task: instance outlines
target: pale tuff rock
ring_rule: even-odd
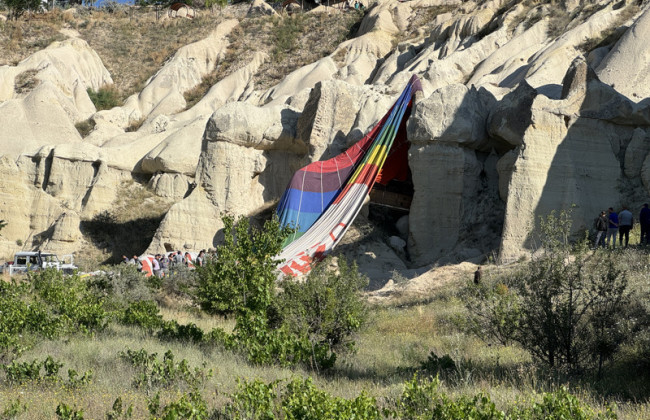
[[[648,41],[650,37],[650,9],[646,8],[642,14],[625,33],[612,49],[610,53],[602,60],[596,70],[599,77],[603,82],[611,85],[619,92],[631,99],[636,101],[650,96],[650,45]]]
[[[36,71],[36,78],[42,82],[49,81],[54,84],[66,96],[73,97],[76,86],[81,85],[83,92],[88,88],[96,90],[104,85],[112,83],[112,79],[95,51],[90,48],[86,41],[76,38],[53,43],[45,49],[37,52],[22,61],[16,67],[4,66],[0,67],[0,101],[4,101],[15,97],[14,89],[15,77],[26,71]],[[81,112],[94,112],[94,108],[86,95],[82,103],[76,104]],[[88,109],[88,104],[93,109]]]
[[[309,161],[328,159],[340,153],[354,141],[359,140],[373,125],[377,123],[389,107],[394,99],[365,87],[358,87],[339,81],[328,81],[317,84],[313,89],[301,115],[297,123],[297,139],[309,145]]]
[[[523,134],[522,144],[507,158],[508,162],[499,164],[500,176],[508,179],[506,207],[503,232],[500,249],[500,257],[504,262],[519,258],[525,250],[534,248],[533,231],[537,218],[548,214],[553,210],[569,209],[573,206],[573,232],[581,232],[590,227],[589,221],[605,206],[617,207],[620,202],[618,185],[621,174],[621,166],[616,150],[621,148],[621,139],[630,139],[633,133],[632,128],[582,117],[581,107],[591,89],[597,89],[598,80],[587,81],[590,72],[584,60],[576,60],[568,74],[575,78],[565,80],[566,99],[555,101],[542,96],[535,97],[531,106],[530,122]],[[512,115],[516,119],[518,111],[513,108]],[[499,130],[492,126],[493,132],[499,136]],[[522,94],[526,95],[526,90],[519,90]],[[505,134],[500,137],[509,137]]]
[[[530,109],[535,98],[538,94],[536,90],[523,81],[515,90],[504,96],[496,106],[491,109],[488,125],[488,129],[492,137],[502,140],[512,146],[518,146],[522,144],[524,133],[530,124],[531,113]],[[512,109],[518,109],[519,113],[513,113]]]
[[[168,198],[178,201],[184,198],[192,189],[193,180],[185,175],[176,173],[161,173],[153,176],[150,180],[148,185],[154,192],[158,196]]]
[[[202,136],[205,129],[205,119],[201,118],[197,118],[182,127],[178,127],[169,135],[149,152],[144,156],[141,162],[141,168],[143,172],[148,173],[164,172],[169,173],[179,173],[188,176],[194,176],[199,155],[201,150]]]
[[[259,101],[259,105],[267,104],[273,102],[272,104],[281,104],[292,95],[304,89],[310,89],[317,83],[321,81],[332,79],[337,71],[337,67],[331,57],[326,57],[309,65],[300,68],[290,73],[277,85],[267,90],[261,97]]]
[[[81,139],[73,124],[86,118],[96,110],[86,93],[87,88],[96,89],[108,83],[112,83],[110,76],[97,55],[84,40],[70,39],[65,41],[54,43],[44,50],[37,52],[14,67],[5,66],[0,68],[0,102],[0,112],[3,121],[0,133],[0,154],[9,154],[16,155],[27,152],[33,152],[41,146],[75,142]],[[31,78],[34,87],[23,93],[16,93],[14,88],[24,89],[15,86],[15,82],[26,75]]]
[[[413,261],[420,265],[443,257],[448,261],[454,261],[459,252],[469,244],[486,252],[494,246],[494,232],[485,229],[499,226],[499,218],[503,211],[498,194],[498,177],[496,173],[496,156],[489,151],[500,144],[488,138],[486,128],[489,110],[495,105],[495,100],[488,92],[469,89],[462,85],[451,85],[435,92],[428,98],[417,102],[407,125],[408,134],[412,145],[409,152],[409,163],[413,177],[414,194],[409,217],[409,252]]]
[[[630,143],[627,146],[625,153],[625,160],[624,169],[625,175],[629,178],[635,178],[640,176],[641,174],[644,162],[650,151],[650,134],[641,128],[636,128],[633,133]]]
[[[169,243],[176,248],[188,242],[196,249],[216,246],[216,233],[221,227],[220,213],[241,214],[250,214],[265,208],[280,198],[291,176],[305,162],[299,157],[307,151],[306,144],[296,139],[295,130],[298,113],[287,106],[270,106],[261,108],[245,103],[238,102],[228,104],[216,111],[209,120],[205,131],[196,179],[197,186],[187,198],[171,207],[160,226],[149,249],[156,250]]]
[[[60,145],[52,148],[46,147],[39,150],[31,159],[36,163],[35,184],[40,185],[43,191],[59,200],[66,208],[76,211],[83,217],[90,218],[105,209],[110,207],[116,196],[116,186],[124,180],[131,178],[130,171],[125,171],[111,166],[111,159],[107,153],[93,146],[82,144]]]
[[[197,188],[186,198],[173,205],[168,211],[155,234],[146,253],[157,253],[164,249],[169,251],[183,249],[185,244],[188,244],[188,249],[205,249],[214,246],[216,232],[223,227],[221,222],[219,209],[215,207],[207,197],[204,190]]]
[[[76,109],[70,98],[66,96],[48,81],[39,85],[23,99],[8,100],[0,104],[0,113],[3,119],[3,126],[0,134],[1,154],[17,155],[21,153],[33,151],[45,145],[75,142],[81,139],[70,117],[74,117]]]
[[[501,47],[495,51],[479,64],[467,84],[470,85],[485,86],[489,89],[489,85],[512,88],[517,85],[517,76],[527,65],[527,61],[547,40],[548,25],[546,20],[542,20],[520,34],[515,36]]]
[[[193,107],[189,110],[177,116],[180,119],[190,116],[206,115],[209,117],[213,112],[226,103],[246,99],[252,92],[254,85],[254,77],[260,66],[268,59],[268,54],[261,52],[256,52],[248,64],[225,77],[212,86],[206,95]]]
[[[473,88],[469,89],[462,84],[453,84],[437,90],[425,100],[418,102],[409,124],[413,124],[409,137],[412,144],[418,144],[423,140],[428,141],[432,140],[443,143],[453,143],[474,149],[485,149],[490,150],[493,146],[488,144],[486,125],[489,110],[496,105],[496,101],[491,94],[484,90],[478,91]],[[433,114],[437,118],[428,118]]]
[[[435,142],[429,145],[412,145],[409,151],[409,163],[413,176],[414,194],[409,217],[409,251],[412,261],[419,265],[435,260],[452,253],[458,244],[465,214],[465,193],[474,189],[474,184],[481,167],[473,151],[455,145],[439,144]]]
[[[312,160],[332,157],[365,135],[386,112],[413,73],[421,76],[424,92],[416,102],[408,129],[412,144],[409,160],[415,190],[410,215],[399,224],[415,265],[475,260],[498,250],[503,261],[517,258],[534,247],[531,234],[537,217],[575,204],[574,227],[582,231],[602,208],[626,202],[633,206],[650,192],[650,104],[647,98],[647,42],[648,11],[642,12],[621,26],[631,9],[608,0],[601,11],[574,23],[557,39],[548,34],[551,21],[546,17],[530,26],[532,17],[543,16],[549,6],[507,6],[504,1],[474,2],[419,0],[404,2],[382,0],[367,13],[357,37],[340,44],[333,54],[292,72],[282,82],[264,91],[255,91],[255,76],[268,56],[259,52],[248,64],[217,82],[203,99],[187,111],[183,94],[216,66],[236,21],[225,22],[204,40],[183,48],[151,79],[145,89],[121,107],[95,113],[86,90],[112,82],[96,54],[79,38],[57,43],[15,66],[0,66],[0,176],[7,188],[0,189],[0,218],[10,222],[0,238],[0,256],[9,257],[22,240],[26,249],[44,245],[58,249],[73,249],[80,235],[78,223],[112,207],[119,184],[142,174],[156,194],[176,201],[165,217],[149,250],[213,247],[219,241],[220,213],[254,214],[276,203],[294,171]],[[386,279],[391,267],[407,270],[386,244],[375,244],[356,253],[370,274]],[[588,59],[607,82],[602,84],[582,59],[574,61],[582,48],[612,31],[624,31],[630,26],[618,44],[592,51]],[[428,6],[456,4],[455,10],[437,16],[425,29],[402,41],[414,16]],[[89,117],[96,123],[94,131],[82,141],[73,124]],[[123,132],[134,121],[147,118],[137,132]],[[566,13],[583,6],[575,1],[566,6]],[[636,186],[630,193],[621,184]]]
[[[254,17],[259,16],[270,15],[279,16],[277,12],[274,10],[272,6],[267,3],[263,0],[253,0],[247,14],[247,17]]]
[[[646,191],[649,196],[650,194],[650,155],[646,156],[646,157],[642,167],[641,176],[642,181]]]
[[[526,66],[520,77],[516,81],[524,80],[533,87],[550,97],[559,98],[560,84],[566,70],[576,56],[580,54],[578,49],[580,45],[594,38],[600,38],[601,34],[617,22],[618,17],[625,8],[613,9],[611,2],[608,6],[590,16],[585,22],[566,32],[538,52],[530,58],[530,64]]]
[[[77,213],[68,211],[62,214],[57,220],[54,225],[54,231],[50,243],[57,242],[73,243],[81,239],[81,235],[79,231],[80,222],[80,218]],[[48,246],[47,249],[52,249],[52,246]]]

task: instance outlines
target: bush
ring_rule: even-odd
[[[224,225],[224,243],[217,248],[218,258],[208,259],[204,266],[196,268],[198,284],[196,298],[202,309],[211,314],[231,315],[236,314],[242,315],[246,312],[265,313],[273,298],[276,275],[276,268],[279,261],[275,258],[281,250],[284,239],[289,234],[289,229],[281,229],[278,220],[267,221],[262,229],[251,229],[247,217],[240,217],[236,223],[230,215],[222,218]]]
[[[29,341],[30,335],[37,335],[49,338],[55,338],[63,334],[103,330],[107,322],[107,313],[104,307],[104,297],[96,295],[78,275],[66,276],[52,268],[36,273],[29,273],[27,283],[0,282],[0,349],[6,352],[19,353]]]
[[[120,105],[121,101],[119,91],[112,85],[106,85],[101,87],[96,91],[90,88],[87,89],[87,92],[97,111],[106,110]]]
[[[212,370],[206,370],[205,365],[201,368],[191,368],[185,359],[178,363],[174,362],[175,356],[169,349],[165,354],[162,360],[159,360],[156,353],[149,354],[144,348],[137,351],[127,349],[127,352],[119,352],[119,357],[137,369],[138,371],[132,383],[134,388],[150,390],[150,389],[188,386],[193,389],[203,384],[205,380],[212,376]]]
[[[500,284],[493,290],[477,288],[477,298],[468,300],[472,329],[483,337],[490,337],[504,343],[511,339],[517,342],[537,360],[545,363],[552,367],[566,367],[574,371],[596,363],[600,374],[603,361],[612,357],[628,335],[631,323],[623,322],[629,309],[630,298],[626,273],[617,268],[615,257],[608,253],[596,252],[592,258],[587,252],[588,245],[585,240],[572,244],[568,241],[571,225],[569,212],[562,212],[557,217],[553,211],[548,217],[540,221],[541,255],[530,261],[526,268],[513,276],[510,289]]]
[[[419,379],[416,374],[412,379],[404,383],[404,388],[401,396],[388,402],[388,406],[384,411],[384,415],[401,419],[447,419],[451,420],[458,419],[505,419],[505,413],[496,409],[495,405],[487,395],[479,394],[473,397],[461,396],[457,400],[453,400],[445,394],[439,391],[439,379]]]
[[[608,406],[605,412],[596,412],[589,407],[581,403],[575,396],[571,395],[565,387],[561,387],[553,393],[544,393],[541,404],[536,402],[530,407],[522,409],[514,409],[510,414],[510,418],[529,419],[568,419],[577,420],[600,419],[616,419],[617,417]]]
[[[174,320],[169,321],[164,321],[162,324],[162,328],[157,335],[159,339],[167,341],[175,340],[187,342],[200,343],[204,341],[204,333],[199,327],[192,323],[184,325],[179,324]]]
[[[353,347],[352,334],[360,329],[366,318],[367,312],[358,292],[367,284],[367,280],[359,274],[356,266],[341,262],[338,274],[327,269],[327,264],[322,264],[314,268],[303,284],[290,279],[279,283],[283,291],[278,296],[275,291],[276,269],[278,262],[275,257],[280,251],[285,237],[290,233],[290,229],[281,229],[277,220],[266,221],[263,229],[251,229],[248,220],[242,216],[235,225],[232,217],[224,217],[225,243],[217,248],[217,259],[208,259],[203,267],[197,267],[197,289],[196,300],[206,312],[224,315],[235,315],[236,324],[232,336],[215,329],[209,341],[217,341],[229,348],[242,348],[252,363],[289,365],[308,362],[314,368],[330,368],[336,360],[336,352]],[[172,336],[176,335],[171,326],[160,336]]]
[[[355,264],[348,265],[344,259],[340,259],[338,273],[328,267],[331,260],[327,259],[311,270],[304,282],[298,282],[293,279],[286,279],[278,285],[283,291],[278,296],[276,302],[278,314],[281,320],[293,334],[299,337],[307,337],[312,349],[312,364],[321,368],[328,368],[334,365],[337,352],[353,349],[354,343],[352,335],[361,329],[367,320],[368,310],[359,292],[368,284],[368,279],[360,274]]]
[[[160,404],[160,397],[158,392],[149,402],[148,409],[152,419],[160,419],[171,420],[180,419],[203,420],[209,418],[208,408],[206,402],[198,391],[195,389],[190,392],[181,396],[178,400],[171,402],[161,409]]]
[[[137,325],[151,332],[156,329],[160,328],[163,324],[162,317],[159,313],[158,305],[152,301],[140,301],[138,302],[131,302],[127,308],[125,309],[121,320],[124,325]]]

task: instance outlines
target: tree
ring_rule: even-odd
[[[277,219],[267,221],[262,229],[251,228],[248,219],[241,217],[236,221],[229,215],[222,219],[224,223],[224,243],[217,248],[217,258],[207,260],[202,267],[197,267],[197,280],[196,300],[207,313],[235,316],[235,327],[231,335],[219,330],[213,334],[229,348],[238,348],[246,353],[252,363],[290,365],[300,363],[308,364],[314,368],[328,368],[334,365],[337,352],[354,346],[350,336],[364,324],[366,311],[359,292],[367,283],[367,279],[359,274],[355,265],[341,263],[337,273],[324,264],[316,265],[304,282],[289,278],[279,282],[280,292],[276,288],[278,258],[284,240],[293,230],[281,227]]]
[[[600,371],[603,361],[613,356],[627,335],[628,323],[622,322],[629,305],[630,295],[627,289],[627,274],[617,268],[613,256],[599,251],[592,256],[589,252],[586,238],[571,244],[570,239],[571,213],[563,211],[557,217],[555,212],[540,220],[539,236],[542,247],[541,253],[530,261],[524,269],[514,275],[505,291],[500,293],[497,289],[506,287],[498,284],[494,292],[479,292],[479,299],[468,299],[472,329],[501,342],[516,341],[536,359],[552,367],[565,366],[573,370],[581,369],[591,362],[596,362]]]
[[[285,279],[279,284],[282,291],[277,298],[277,306],[282,321],[295,335],[308,338],[312,351],[312,357],[317,363],[318,367],[325,368],[333,366],[338,352],[351,349],[355,343],[350,337],[363,326],[367,318],[367,308],[360,293],[369,280],[358,272],[356,264],[349,264],[343,259],[339,259],[338,272],[330,268],[330,258],[326,260],[315,266],[303,282],[297,282],[292,279]]]
[[[202,309],[211,314],[232,315],[242,315],[245,311],[260,314],[265,313],[273,298],[275,281],[277,277],[276,268],[279,262],[276,256],[280,253],[284,239],[289,235],[291,229],[281,228],[277,219],[267,221],[262,229],[251,228],[247,217],[240,217],[235,225],[233,216],[224,216],[222,220],[224,224],[224,243],[217,247],[217,258],[207,260],[203,267],[197,267],[198,284],[196,299]]]
[[[41,6],[41,0],[4,0],[4,3],[10,11],[10,16],[17,20],[25,12],[30,10],[33,11],[39,10]]]

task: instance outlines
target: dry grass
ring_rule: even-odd
[[[112,77],[115,85],[124,98],[141,90],[146,82],[180,47],[203,39],[225,19],[224,15],[202,13],[195,19],[178,19],[156,20],[155,12],[145,11],[135,11],[130,15],[124,14],[120,16],[101,12],[76,20],[75,26],[82,36],[99,55]]]
[[[66,37],[59,32],[65,23],[62,13],[56,12],[36,16],[32,15],[27,15],[17,20],[9,20],[4,22],[0,22],[0,65],[15,65],[32,54],[46,47],[53,42],[64,40]]]
[[[200,346],[179,342],[162,342],[139,329],[116,325],[93,337],[78,336],[65,340],[41,342],[21,356],[21,360],[43,359],[47,354],[64,363],[63,372],[72,367],[80,372],[93,369],[95,379],[91,385],[80,390],[73,390],[60,386],[12,386],[0,383],[0,400],[3,404],[18,397],[28,405],[28,412],[21,418],[40,419],[52,418],[56,405],[61,402],[83,408],[86,418],[103,418],[118,395],[128,404],[134,404],[134,418],[146,418],[146,401],[154,393],[132,388],[133,370],[118,358],[118,353],[127,349],[144,349],[161,355],[171,349],[177,360],[186,359],[191,367],[200,367],[204,364],[215,373],[200,390],[211,408],[224,406],[227,394],[235,390],[237,378],[259,378],[266,382],[298,376],[312,376],[316,385],[337,396],[352,398],[364,389],[380,400],[401,393],[401,385],[426,358],[431,350],[440,356],[448,353],[456,362],[458,368],[442,375],[442,390],[454,396],[487,392],[499,408],[504,408],[516,401],[539,401],[540,393],[563,383],[545,377],[533,367],[528,356],[518,347],[490,346],[459,330],[457,318],[465,313],[460,297],[464,282],[456,282],[452,288],[441,296],[432,296],[429,303],[405,307],[375,307],[373,324],[357,338],[358,353],[341,359],[333,372],[323,375],[301,369],[290,369],[249,365],[239,355],[217,348]],[[175,319],[182,323],[194,322],[205,330],[215,327],[232,329],[232,321],[206,315],[183,305],[176,307],[162,308],[164,319]],[[649,411],[649,403],[618,403],[617,413],[621,419],[645,418]],[[602,407],[602,397],[592,391],[586,383],[573,389],[581,399],[595,407]],[[171,389],[162,391],[162,401],[178,398],[178,391]]]

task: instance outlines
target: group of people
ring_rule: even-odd
[[[634,225],[634,216],[627,206],[623,206],[622,210],[618,213],[611,207],[606,211],[602,211],[595,221],[596,237],[594,244],[594,248],[601,246],[609,247],[611,240],[612,248],[616,248],[616,238],[619,237],[619,245],[627,248],[629,243],[629,234]],[[647,203],[642,206],[638,219],[641,229],[640,245],[650,245],[650,209]]]
[[[193,268],[204,265],[207,255],[205,250],[201,250],[194,258],[188,251],[183,254],[180,250],[162,254],[156,254],[153,258],[149,257],[151,265],[151,270],[153,275],[159,277],[163,277],[169,274],[169,270],[178,267],[184,266],[189,268]],[[130,259],[124,255],[122,257],[122,263],[137,265],[138,271],[142,271],[143,265],[141,258],[135,255]]]

